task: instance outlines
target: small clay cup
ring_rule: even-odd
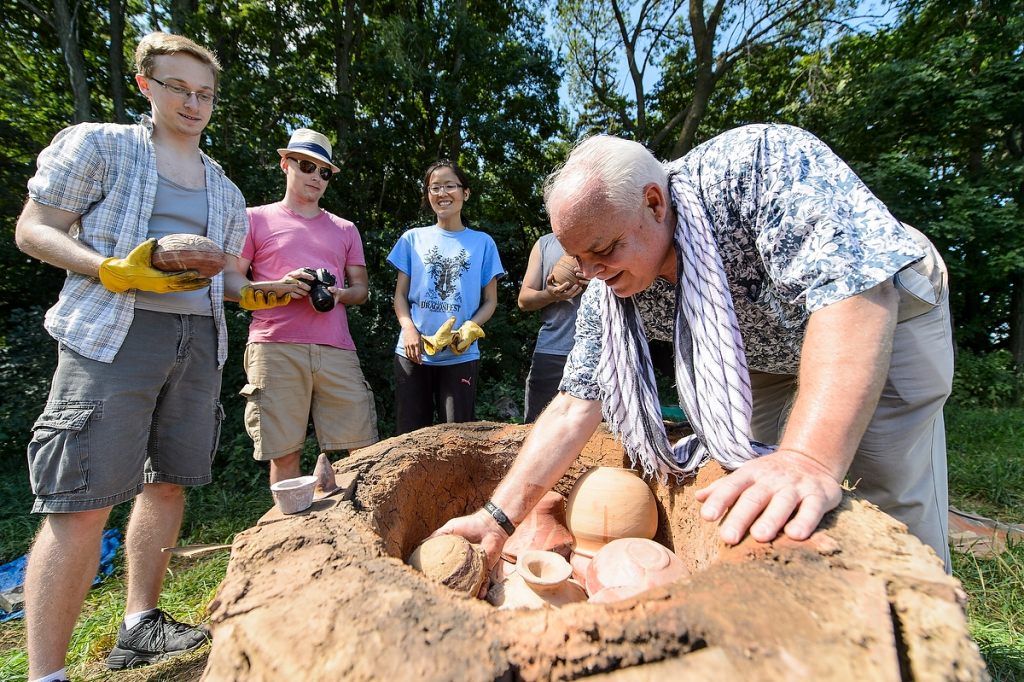
[[[495,584],[487,594],[487,601],[501,609],[559,607],[567,604],[586,601],[587,596],[583,587],[570,579],[572,569],[564,557],[553,552],[538,550],[529,550],[518,556],[515,573],[511,574],[504,582]]]
[[[305,510],[312,504],[317,477],[313,476],[302,476],[297,478],[287,479],[276,483],[271,486],[271,492],[278,507],[283,514],[294,514]]]

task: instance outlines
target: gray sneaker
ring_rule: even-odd
[[[114,670],[144,666],[195,650],[210,640],[209,631],[203,626],[193,626],[179,622],[161,610],[156,610],[129,630],[121,623],[116,643],[106,660],[107,668]]]

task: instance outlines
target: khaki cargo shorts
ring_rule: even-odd
[[[272,343],[249,343],[245,351],[244,364],[248,382],[239,393],[246,398],[245,421],[246,429],[254,443],[254,459],[267,461],[301,450],[306,437],[308,423],[311,416],[321,451],[350,450],[373,444],[378,440],[377,419],[373,393],[363,375],[356,352],[318,344]]]

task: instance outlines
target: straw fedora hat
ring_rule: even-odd
[[[284,157],[292,153],[297,153],[320,161],[328,165],[335,173],[340,172],[340,168],[331,162],[332,146],[327,137],[313,130],[306,128],[298,128],[292,134],[287,147],[276,149],[280,156]]]

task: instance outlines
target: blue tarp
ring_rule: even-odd
[[[121,531],[114,527],[104,532],[101,541],[101,553],[99,571],[92,585],[100,583],[103,579],[113,571],[114,559],[117,549],[121,544]],[[24,584],[27,555],[24,555],[12,561],[0,566],[0,592],[6,592]],[[8,612],[0,610],[0,623],[24,616],[24,610]]]

